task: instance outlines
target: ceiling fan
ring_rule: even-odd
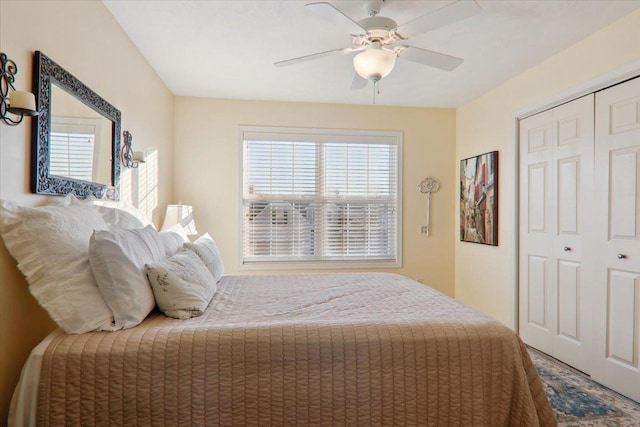
[[[404,59],[451,72],[462,63],[464,59],[405,44],[406,40],[412,37],[470,17],[480,13],[481,9],[475,0],[458,0],[399,26],[393,19],[379,15],[386,0],[364,0],[363,5],[369,16],[357,22],[328,2],[318,2],[307,4],[306,7],[321,17],[329,20],[341,26],[351,34],[352,46],[330,50],[276,62],[275,66],[285,66],[297,64],[333,55],[357,53],[353,58],[355,73],[352,89],[364,87],[369,79],[375,84],[390,73],[394,67],[397,58]]]

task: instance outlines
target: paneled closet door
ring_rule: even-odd
[[[555,292],[557,324],[553,337],[553,356],[578,369],[588,373],[591,369],[592,344],[591,317],[590,303],[593,299],[591,292],[593,288],[593,268],[588,251],[592,247],[593,223],[594,118],[594,95],[590,94],[553,109],[554,158],[553,177],[553,215],[554,223],[553,256],[555,263]]]
[[[585,372],[589,372],[589,350],[585,348],[591,345],[587,304],[589,293],[585,284],[590,275],[590,266],[584,262],[585,240],[589,226],[591,196],[587,191],[592,187],[593,169],[593,122],[594,100],[592,94],[520,121],[520,235],[519,278],[520,302],[519,306],[520,334],[525,342]]]
[[[555,284],[553,278],[555,274],[555,267],[552,244],[554,235],[552,215],[552,170],[553,166],[552,111],[546,111],[520,121],[520,198],[519,240],[520,244],[519,259],[519,333],[524,342],[548,354],[553,353],[553,332],[557,326],[557,317],[553,315],[555,308]]]
[[[640,402],[640,195],[640,77],[600,92],[596,94],[596,174],[597,208],[596,213],[598,220],[596,246],[599,254],[598,261],[596,306],[594,312],[596,351],[597,360],[593,372],[594,379]]]

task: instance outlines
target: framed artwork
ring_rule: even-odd
[[[462,160],[460,166],[460,240],[463,241],[498,246],[498,150]]]

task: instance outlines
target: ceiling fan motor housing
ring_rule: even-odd
[[[396,29],[397,25],[395,21],[389,18],[376,16],[361,19],[358,24],[367,31],[366,35],[353,36],[353,42],[354,46],[366,45],[378,41],[385,45],[393,43],[395,40],[390,30]]]

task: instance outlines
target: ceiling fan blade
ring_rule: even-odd
[[[454,2],[430,12],[404,24],[397,27],[394,31],[404,38],[410,38],[415,36],[462,20],[478,14],[482,11],[476,0],[458,0]]]
[[[358,74],[354,72],[354,77],[352,81],[351,90],[357,90],[362,89],[366,87],[369,81],[363,78]]]
[[[425,49],[409,46],[399,46],[397,49],[398,58],[404,59],[425,65],[448,71],[452,71],[463,63],[463,59],[437,52],[432,51]]]
[[[306,5],[313,13],[322,18],[332,22],[338,26],[343,27],[349,34],[359,34],[366,33],[366,29],[360,26],[357,22],[329,3],[325,2],[317,2],[313,3],[310,3]]]
[[[347,54],[352,52],[356,49],[350,48],[340,48],[316,53],[303,56],[275,62],[274,65],[279,67],[282,66],[287,66],[301,63],[333,55],[338,54]]]

